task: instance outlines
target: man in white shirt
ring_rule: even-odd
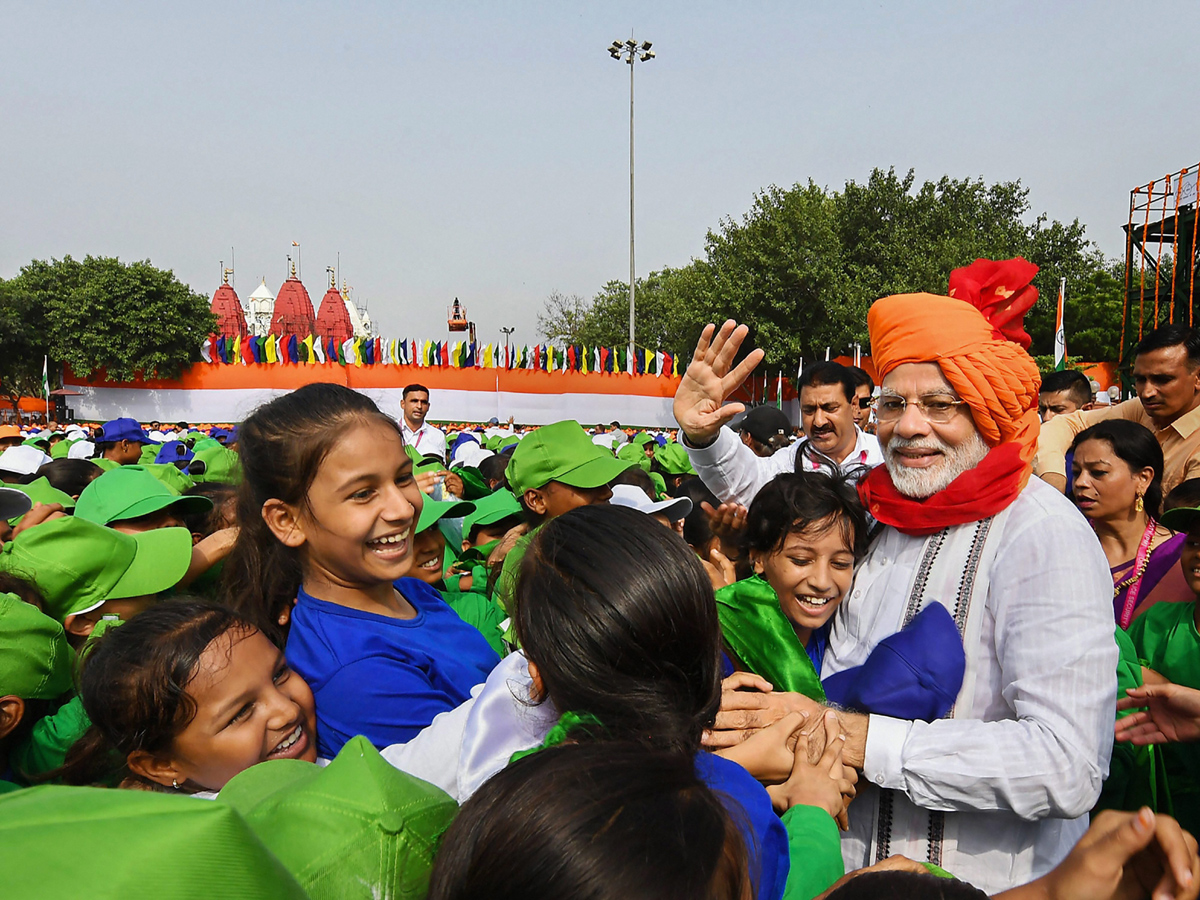
[[[404,442],[415,449],[422,456],[432,454],[446,462],[447,447],[445,434],[439,429],[429,424],[425,420],[430,408],[429,389],[423,385],[413,383],[403,389],[401,406],[402,412],[401,427]]]
[[[730,428],[723,425],[738,411],[738,403],[723,408],[732,411],[715,429],[706,429],[698,434],[682,427],[681,442],[686,449],[693,467],[706,486],[721,500],[748,506],[761,487],[782,472],[832,470],[860,475],[884,462],[878,439],[856,427],[852,402],[856,392],[853,377],[847,368],[835,362],[822,362],[805,369],[800,380],[800,406],[804,439],[766,457],[759,456],[741,442]],[[681,404],[688,406],[706,397],[707,386],[696,381],[695,372],[690,365],[676,394],[675,405],[678,420]]]
[[[1113,736],[1116,659],[1108,566],[1086,522],[1063,496],[1030,474],[1038,428],[1036,405],[1039,380],[1020,318],[1037,296],[1024,277],[1005,271],[975,275],[959,299],[923,294],[883,298],[872,307],[868,320],[874,359],[883,380],[878,417],[886,464],[870,473],[858,488],[870,513],[883,526],[855,573],[854,583],[837,611],[821,673],[825,678],[863,664],[877,645],[935,602],[949,610],[963,643],[966,670],[949,714],[932,722],[840,711],[845,762],[863,770],[842,843],[847,871],[899,854],[935,863],[990,894],[1041,876],[1061,860],[1083,833],[1107,771]],[[730,365],[745,334],[728,321],[714,340],[706,328],[692,363],[696,383],[710,386],[704,401],[676,406],[676,416],[694,443],[702,443],[721,417],[721,391],[759,362],[757,349],[731,373]],[[823,708],[800,694],[725,694],[717,728],[759,727],[794,709],[821,723]]]

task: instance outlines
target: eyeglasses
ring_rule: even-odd
[[[960,407],[965,405],[965,401],[957,400],[947,395],[930,395],[911,401],[897,395],[883,395],[876,404],[877,419],[881,422],[891,422],[900,420],[908,405],[916,405],[928,422],[940,424],[949,423]]]

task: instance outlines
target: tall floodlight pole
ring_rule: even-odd
[[[509,368],[509,347],[510,337],[515,330],[513,327],[503,327],[499,330],[505,335],[505,369]]]
[[[630,78],[630,128],[629,132],[630,212],[630,239],[629,314],[628,372],[632,374],[636,371],[635,358],[635,260],[634,227],[634,65],[636,61],[647,61],[655,57],[651,42],[645,40],[639,44],[633,37],[625,41],[614,41],[608,49],[611,57],[629,64]]]

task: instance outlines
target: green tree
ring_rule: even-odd
[[[1052,352],[1056,300],[1061,277],[1066,277],[1068,346],[1073,358],[1115,359],[1120,329],[1120,265],[1109,261],[1087,240],[1084,225],[1032,217],[1028,191],[1019,181],[988,184],[981,179],[941,179],[917,185],[913,172],[898,177],[894,169],[875,169],[865,183],[849,181],[839,193],[810,182],[783,189],[773,185],[756,194],[752,206],[740,220],[724,219],[706,236],[704,257],[683,268],[658,271],[637,284],[637,343],[689,354],[702,324],[731,317],[751,326],[751,343],[766,350],[765,369],[793,371],[800,359],[822,358],[826,347],[844,353],[855,341],[867,347],[866,314],[873,300],[890,294],[923,291],[944,294],[951,270],[978,259],[1023,256],[1041,267],[1035,282],[1041,296],[1026,321],[1035,354]],[[575,320],[557,331],[578,335],[575,342],[620,345],[627,340],[628,301],[626,284],[610,281],[593,299],[570,308]],[[553,321],[566,321],[548,310],[542,333],[551,334]]]
[[[200,345],[216,325],[207,298],[177,280],[171,271],[158,269],[145,260],[126,264],[115,258],[87,257],[79,262],[67,256],[60,260],[30,262],[12,282],[30,295],[43,318],[49,355],[53,360],[68,364],[75,373],[86,378],[102,369],[113,380],[128,380],[138,376],[174,378],[190,363],[198,360]]]
[[[16,412],[21,396],[40,396],[42,392],[42,369],[44,357],[48,352],[44,321],[34,296],[15,281],[0,281],[0,390]]]

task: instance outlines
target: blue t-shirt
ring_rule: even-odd
[[[750,869],[756,888],[755,897],[759,900],[778,900],[782,897],[790,868],[788,835],[785,827],[773,808],[765,788],[739,764],[720,756],[702,751],[696,754],[695,765],[698,777],[718,795],[737,826],[747,847]]]
[[[484,680],[500,659],[478,630],[464,622],[429,585],[411,577],[395,581],[395,587],[418,612],[414,619],[402,620],[349,608],[314,598],[301,588],[292,615],[286,650],[287,661],[311,686],[315,698],[318,729],[319,756],[332,759],[350,738],[363,734],[378,748],[410,740],[440,713],[454,708],[469,699],[470,689]]]

